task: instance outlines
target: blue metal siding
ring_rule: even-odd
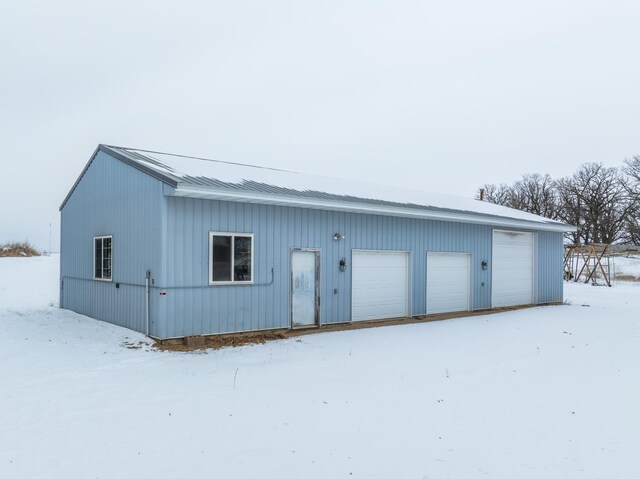
[[[563,302],[563,233],[547,232],[542,231],[537,233],[537,303],[541,304],[555,302]]]
[[[167,220],[166,296],[159,298],[166,307],[167,317],[160,332],[162,337],[176,337],[194,334],[209,334],[263,329],[286,328],[290,326],[290,289],[289,278],[290,252],[293,247],[319,248],[321,253],[321,302],[320,319],[322,324],[349,322],[351,317],[351,269],[353,249],[403,250],[411,252],[411,306],[413,315],[424,315],[426,306],[426,252],[431,251],[472,253],[472,295],[473,309],[490,308],[491,248],[493,227],[488,226],[297,208],[173,197],[168,197]],[[208,231],[254,233],[254,285],[230,285],[208,286]],[[537,244],[537,293],[539,302],[561,301],[562,297],[562,233],[539,232]],[[346,272],[339,272],[338,263],[341,257],[347,257],[348,267]],[[343,233],[345,240],[332,240],[335,232]],[[484,272],[479,264],[485,258],[490,266]],[[275,268],[273,284],[269,285],[272,267]],[[171,289],[186,286],[198,288]]]
[[[159,295],[160,289],[151,290],[151,335],[163,338],[290,327],[290,256],[292,248],[319,248],[321,257],[321,291],[320,322],[324,324],[347,322],[351,319],[351,270],[353,249],[410,251],[411,310],[413,315],[424,315],[426,306],[426,252],[459,252],[472,254],[472,309],[485,309],[491,306],[491,255],[493,230],[491,226],[232,202],[171,197],[172,188],[103,152],[99,152],[62,210],[61,259],[61,279],[65,282],[61,294],[61,306],[89,316],[144,332],[144,271],[150,268],[156,287],[165,287],[166,296]],[[254,285],[208,285],[208,231],[254,233]],[[536,296],[539,303],[562,301],[562,233],[536,232]],[[113,282],[93,281],[93,236],[113,234]],[[343,256],[347,259],[347,272],[339,272],[338,263]],[[338,242],[333,239],[334,232],[346,237]],[[480,264],[487,259],[488,269],[483,271]]]
[[[160,267],[161,263],[162,211],[165,204],[161,182],[99,151],[61,212],[61,293],[60,298],[62,307],[99,319],[140,331],[145,331],[145,270],[151,269],[155,283],[162,282]],[[113,235],[112,282],[93,281],[93,236]],[[157,311],[154,311],[155,301],[152,295],[152,321],[157,321]],[[156,324],[151,323],[151,334],[155,333]],[[137,285],[122,284],[116,289],[116,283],[128,283]]]

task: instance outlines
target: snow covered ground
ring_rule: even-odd
[[[629,256],[615,256],[611,258],[611,265],[614,278],[624,278],[627,280],[633,280],[640,281],[640,257],[631,255]]]
[[[160,352],[147,347],[129,350],[125,344],[144,339],[141,335],[57,308],[57,256],[34,258],[0,258],[0,478],[229,478],[233,477],[314,478],[636,478],[640,465],[640,284],[619,282],[612,288],[567,284],[566,295],[569,304],[439,322],[320,334],[239,348],[193,353]]]

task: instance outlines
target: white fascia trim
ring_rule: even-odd
[[[448,212],[426,209],[407,208],[394,206],[378,205],[309,198],[277,196],[241,191],[236,192],[227,190],[223,191],[209,188],[185,187],[178,186],[170,195],[172,196],[242,202],[317,209],[351,212],[436,220],[442,221],[481,224],[559,232],[571,232],[576,231],[575,227],[563,224],[541,223],[530,221],[507,218],[485,216],[480,213]]]

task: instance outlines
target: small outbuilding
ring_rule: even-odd
[[[535,215],[476,200],[299,174],[287,171],[100,144],[61,205],[60,307],[135,330],[159,339],[263,330],[317,327],[324,325],[557,302],[563,301],[563,234],[573,227]]]

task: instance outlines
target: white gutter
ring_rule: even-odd
[[[467,223],[520,228],[558,232],[576,232],[576,227],[557,222],[549,223],[530,221],[504,217],[492,216],[481,213],[471,213],[433,210],[425,208],[421,209],[397,206],[357,203],[333,200],[297,197],[276,196],[244,191],[215,190],[208,187],[200,188],[191,186],[187,187],[179,186],[171,192],[170,196],[198,198],[274,205],[338,211],[426,219],[442,221]]]

